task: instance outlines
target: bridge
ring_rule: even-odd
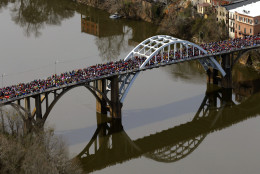
[[[173,127],[163,131],[140,138],[136,140],[131,140],[131,139],[124,130],[121,123],[113,122],[99,122],[95,133],[92,138],[80,154],[76,157],[79,158],[86,172],[91,172],[102,169],[108,166],[115,165],[136,158],[143,156],[159,162],[169,163],[178,161],[184,158],[193,152],[205,138],[210,133],[224,129],[235,124],[254,117],[260,114],[259,100],[260,94],[258,90],[258,93],[248,98],[245,102],[236,105],[232,98],[232,89],[228,89],[220,88],[215,90],[212,85],[208,85],[208,88],[205,94],[205,96],[199,108],[192,121]]]
[[[122,60],[100,64],[85,68],[82,70],[76,70],[58,75],[53,75],[45,80],[35,80],[29,83],[23,83],[7,87],[0,89],[0,105],[11,105],[26,112],[26,119],[30,120],[33,125],[43,126],[49,114],[55,105],[64,94],[76,87],[83,86],[87,88],[95,97],[97,101],[96,112],[103,114],[110,113],[110,118],[121,118],[121,110],[124,100],[135,80],[141,71],[184,62],[189,61],[198,60],[204,69],[208,76],[208,82],[215,84],[220,83],[227,88],[231,88],[231,71],[234,65],[245,52],[256,49],[260,47],[260,36],[252,36],[241,39],[237,39],[199,45],[197,45],[191,42],[164,35],[159,35],[148,38],[139,44]],[[32,99],[35,101],[31,103]]]

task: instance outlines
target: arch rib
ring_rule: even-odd
[[[87,84],[83,84],[83,85],[74,86],[64,89],[52,102],[46,111],[43,117],[44,122],[47,118],[49,114],[55,105],[63,95],[72,89],[76,87],[83,86],[87,88],[94,96],[97,100],[101,101],[101,100],[98,96],[94,91],[95,91],[102,95],[108,104],[111,109],[111,101],[107,98],[105,94],[104,94],[99,90]]]
[[[198,60],[206,72],[210,66],[215,69],[219,70],[223,77],[226,73],[221,66],[215,59],[213,56],[205,58],[201,58],[198,56],[206,55],[208,52],[201,47],[191,42],[165,35],[156,35],[158,36],[153,36],[145,40],[139,44],[125,57],[124,61],[130,60],[135,58],[136,56],[140,58],[145,58],[144,62],[139,66],[140,69],[144,69],[151,59],[154,58],[154,63],[157,64],[159,63],[157,61],[159,54],[162,58],[164,53],[167,53],[167,61],[173,61],[180,62],[180,60],[193,60],[192,57],[189,57],[189,50],[191,54],[191,56],[195,56],[194,60]],[[132,78],[130,82],[126,84],[125,82],[122,86],[125,90],[121,93],[121,97],[120,101],[123,102],[133,83],[139,74],[140,73],[136,73]],[[180,53],[180,58],[178,61],[175,53]],[[168,52],[164,52],[166,47]],[[183,52],[184,47],[186,50],[186,52]],[[170,53],[171,57],[172,60],[170,60]],[[197,52],[199,54],[194,54]],[[171,49],[172,44],[173,48]],[[180,47],[178,50],[178,46]]]
[[[203,66],[206,71],[210,65],[212,67],[215,69],[219,70],[223,77],[227,74],[225,72],[217,61],[211,56],[207,58],[199,58],[195,56],[197,56],[201,56],[207,54],[207,51],[205,50],[201,47],[191,42],[184,40],[165,35],[157,35],[159,36],[154,36],[147,39],[142,42],[138,45],[128,54],[124,60],[127,61],[125,60],[133,59],[135,56],[145,58],[144,62],[140,65],[140,69],[143,69],[148,64],[151,59],[157,57],[157,56],[160,52],[161,54],[168,53],[168,61],[169,59],[170,53],[173,54],[173,58],[175,58],[175,53],[180,53],[180,59],[185,59],[189,58],[189,61],[193,59],[188,57],[189,49],[190,47],[192,52],[192,57],[194,54],[194,50],[197,49],[198,55],[194,56],[196,57]],[[170,49],[171,45],[173,45],[174,49]],[[166,53],[165,51],[164,53],[165,48],[168,48]],[[184,47],[186,50],[186,52],[184,52]],[[180,47],[178,50],[178,46]]]

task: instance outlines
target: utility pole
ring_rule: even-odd
[[[4,86],[4,76],[6,76],[6,74],[4,73],[0,76],[2,76],[2,89]]]
[[[55,77],[55,87],[57,83],[56,80],[56,75],[57,77],[56,72],[56,64],[60,62],[57,60],[55,60],[55,75],[54,73]]]

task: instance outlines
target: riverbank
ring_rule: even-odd
[[[146,21],[158,26],[158,30],[157,33],[162,34],[171,35],[175,37],[191,41],[198,44],[207,42],[224,40],[228,38],[228,33],[226,32],[226,28],[225,23],[221,23],[216,21],[216,14],[212,12],[207,18],[204,18],[199,15],[195,7],[191,5],[191,1],[179,0],[173,1],[166,5],[165,3],[159,1],[159,2],[139,0],[112,0],[108,1],[104,0],[75,0],[80,4],[91,6],[108,12],[111,14],[117,12],[125,18],[129,19]],[[249,59],[247,58],[249,54],[245,54],[239,62],[243,65],[250,66],[256,70],[260,70],[260,66],[258,54],[253,54]]]
[[[227,34],[225,30],[225,25],[216,21],[216,17],[214,14],[210,15],[206,20],[198,14],[196,8],[191,5],[191,1],[179,0],[173,1],[166,5],[165,3],[159,1],[157,2],[152,1],[136,0],[127,1],[119,0],[103,1],[105,0],[77,0],[78,3],[98,8],[106,11],[111,14],[117,12],[125,18],[137,20],[141,20],[152,23],[158,26],[158,33],[170,35],[197,43],[213,41],[218,40],[223,40],[228,38]]]
[[[159,24],[160,20],[163,16],[164,10],[166,6],[164,3],[160,2],[149,1],[139,0],[111,0],[107,1],[103,0],[76,0],[77,3],[86,5],[98,8],[106,11],[112,14],[117,12],[118,13],[125,18],[138,20],[142,20],[148,22],[154,23],[155,24]]]

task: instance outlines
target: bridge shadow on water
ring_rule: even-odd
[[[242,76],[237,72],[233,79],[238,79],[232,82],[233,88],[222,88],[208,84],[204,97],[200,96],[196,96],[189,99],[191,108],[183,108],[187,102],[186,100],[176,102],[166,105],[149,109],[146,114],[141,110],[137,110],[134,117],[138,115],[138,119],[130,116],[126,117],[125,125],[122,124],[122,120],[118,118],[112,118],[104,114],[97,113],[97,127],[92,137],[85,147],[75,158],[78,158],[85,172],[87,173],[103,169],[110,166],[125,162],[129,160],[141,157],[145,157],[159,162],[168,163],[175,162],[184,158],[193,152],[198,147],[208,134],[221,130],[243,121],[260,115],[260,81],[259,77],[244,81],[239,80]],[[159,132],[136,139],[131,139],[127,134],[128,129],[142,126],[148,123],[154,123],[191,112],[196,109],[192,107],[198,107],[197,111],[191,121],[175,126]],[[72,131],[74,134],[79,132],[89,134],[88,129],[78,130]],[[173,113],[163,112],[167,108],[172,108]],[[29,113],[25,113],[24,121],[28,118]],[[14,109],[19,110],[18,105],[13,105]],[[200,106],[197,102],[203,97]],[[148,120],[144,121],[147,115],[150,116]],[[79,143],[76,137],[73,142]],[[138,120],[136,123],[132,120]]]
[[[137,139],[133,140],[127,135],[121,122],[121,120],[112,120],[106,121],[106,116],[97,115],[98,124],[95,132],[91,139],[84,149],[78,154],[76,158],[80,159],[82,166],[86,172],[91,172],[105,168],[112,165],[125,162],[129,160],[143,156],[150,159],[160,162],[168,163],[175,162],[184,158],[195,150],[205,138],[210,133],[221,130],[248,119],[260,115],[260,103],[258,102],[260,98],[260,94],[259,90],[252,90],[252,86],[247,88],[243,88],[243,83],[236,83],[232,84],[238,89],[226,89],[208,85],[205,96],[194,117],[191,121],[173,127],[166,130]],[[255,80],[250,84],[255,85],[260,85],[259,80]],[[246,89],[250,92],[245,93]],[[235,95],[231,95],[233,91]],[[241,102],[241,97],[244,100]]]

